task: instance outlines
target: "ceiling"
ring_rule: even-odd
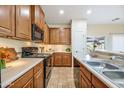
[[[74,19],[86,19],[89,25],[90,24],[124,24],[124,5],[120,6],[122,5],[42,5],[42,7],[45,13],[46,21],[47,23],[52,25],[52,24],[56,25],[54,24],[61,25],[66,25],[70,24],[71,20]],[[92,13],[89,15],[86,13],[88,9],[92,10]],[[61,9],[64,10],[64,14],[62,15],[59,14],[59,12]],[[120,20],[115,21],[111,21],[116,18],[120,18]]]

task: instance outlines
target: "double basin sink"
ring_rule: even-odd
[[[87,61],[87,64],[96,69],[99,69],[104,76],[105,76],[116,84],[122,87],[124,87],[124,70],[120,70],[120,67],[117,66],[111,63],[105,62],[101,62]]]

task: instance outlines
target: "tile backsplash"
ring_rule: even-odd
[[[40,47],[44,47],[44,51],[46,52],[50,50],[48,49],[50,49],[57,52],[61,52],[66,51],[66,48],[71,48],[71,45],[45,45],[42,44],[38,46]]]
[[[40,47],[44,47],[44,52],[49,51],[49,49],[53,50],[54,51],[61,52],[66,51],[66,48],[71,48],[71,46],[69,45],[51,45],[39,44],[27,41],[23,41],[15,40],[11,39],[3,38],[0,37],[0,47],[4,47],[15,48],[15,49],[17,52],[21,52],[21,47],[27,47],[31,46]],[[39,52],[41,52],[40,48],[39,47]]]
[[[37,46],[37,44],[31,42],[25,41],[13,40],[14,39],[1,38],[0,36],[0,47],[4,47],[15,48],[17,52],[21,52],[21,47],[33,46]]]

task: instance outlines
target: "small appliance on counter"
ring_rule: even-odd
[[[48,82],[51,76],[52,64],[52,59],[51,54],[47,53],[38,53],[38,47],[22,47],[22,58],[44,58],[44,82],[45,82],[44,86],[47,87]]]

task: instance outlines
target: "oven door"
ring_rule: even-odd
[[[46,63],[45,68],[46,68],[45,71],[45,87],[47,87],[49,80],[51,76],[52,64],[51,56],[49,57],[45,60],[45,65]]]

